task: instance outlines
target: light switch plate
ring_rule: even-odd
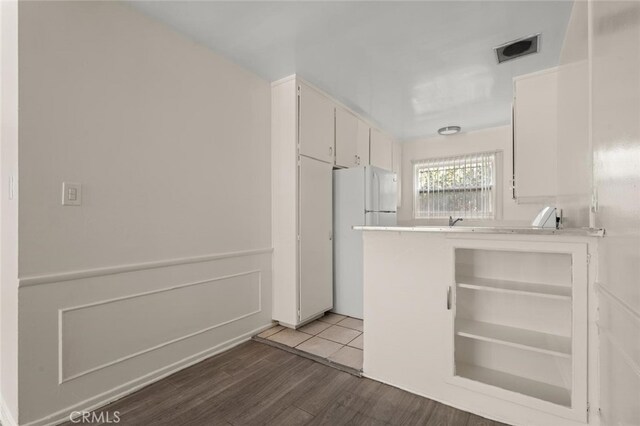
[[[82,201],[81,183],[63,182],[62,195],[62,206],[80,206]]]

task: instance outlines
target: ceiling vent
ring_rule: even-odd
[[[494,48],[497,56],[498,63],[502,63],[510,60],[534,53],[538,53],[540,45],[540,34],[537,34],[514,40]]]

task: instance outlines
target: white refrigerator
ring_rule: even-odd
[[[363,245],[361,232],[351,229],[357,225],[384,226],[396,226],[397,188],[397,177],[395,173],[371,166],[334,170],[333,174],[334,242],[334,312],[356,318],[363,319]]]

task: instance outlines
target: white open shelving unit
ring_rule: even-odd
[[[466,288],[481,291],[489,291],[493,292],[517,294],[529,296],[564,299],[571,300],[571,287],[551,286],[552,285],[528,282],[522,282],[474,277],[461,277],[457,279],[457,286],[461,288]]]
[[[465,319],[457,319],[457,330],[456,335],[464,337],[509,346],[516,348],[538,352],[560,357],[567,358],[571,358],[571,337],[561,336],[518,328]]]
[[[525,249],[519,244],[508,241],[493,241],[489,244],[475,240],[458,240],[453,243],[455,262],[453,277],[453,372],[452,383],[514,402],[548,411],[569,418],[582,420],[586,418],[586,301],[587,280],[586,245],[549,243],[531,244]]]

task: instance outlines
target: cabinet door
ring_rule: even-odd
[[[357,147],[358,137],[358,118],[352,114],[341,108],[336,108],[335,121],[335,138],[336,160],[336,165],[344,167],[353,167],[358,165]]]
[[[375,129],[371,129],[370,142],[370,164],[390,171],[393,169],[392,162],[392,140],[377,130]]]
[[[519,201],[542,202],[547,198],[555,197],[557,192],[557,72],[546,72],[546,73],[523,77],[515,81],[514,94],[514,158],[515,180],[515,195]]]
[[[300,154],[334,164],[334,104],[326,97],[304,84],[300,83],[299,106],[299,134]]]
[[[395,172],[397,176],[397,206],[400,207],[401,203],[402,188],[401,184],[402,182],[402,148],[399,142],[394,142],[393,145],[392,154],[393,172]]]
[[[358,161],[358,165],[370,165],[370,127],[362,120],[358,119],[357,136],[357,144],[356,142]]]
[[[316,315],[331,309],[333,305],[332,224],[332,166],[331,164],[300,156],[299,172],[299,190],[300,264],[299,303],[300,309],[299,322],[304,321]]]

